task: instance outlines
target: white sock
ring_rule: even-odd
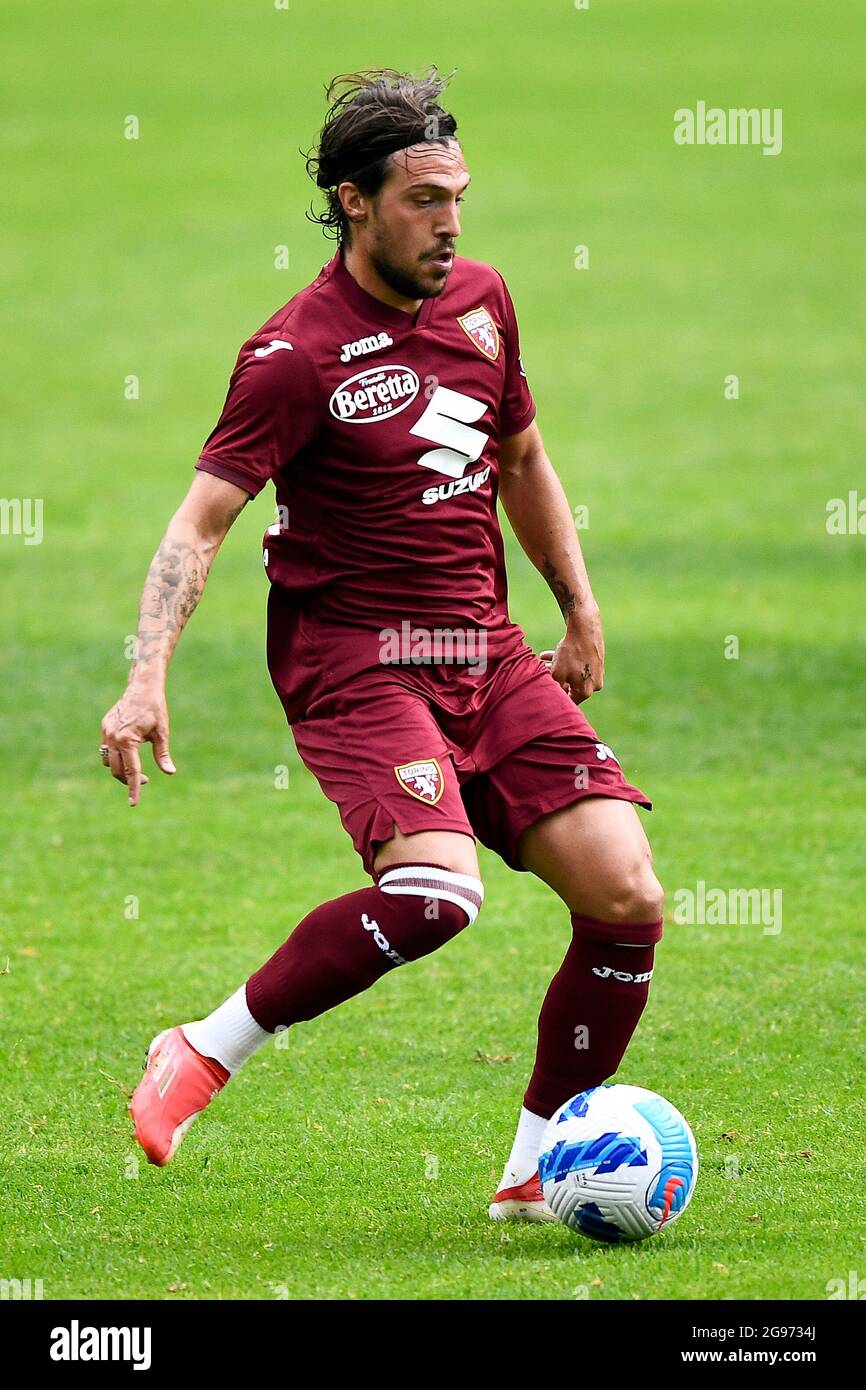
[[[548,1121],[546,1117],[537,1115],[522,1106],[514,1142],[499,1185],[499,1190],[522,1185],[537,1171],[540,1142]]]
[[[182,1025],[182,1031],[190,1044],[203,1056],[214,1058],[232,1074],[273,1035],[261,1027],[250,1013],[246,999],[246,988],[244,984],[207,1018]]]

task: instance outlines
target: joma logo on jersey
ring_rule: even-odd
[[[440,800],[444,787],[444,782],[440,766],[436,758],[394,767],[395,774],[403,789],[416,798],[429,804],[436,804]]]
[[[393,339],[388,333],[384,331],[375,336],[368,336],[352,342],[342,345],[340,360],[347,363],[352,358],[367,354],[383,348],[393,346]]]
[[[490,464],[475,474],[425,489],[422,495],[422,502],[427,505],[431,505],[441,501],[445,501],[462,494],[474,492],[486,482],[490,475]]]
[[[419,391],[419,380],[415,372],[404,366],[390,364],[359,372],[342,383],[333,393],[329,402],[330,413],[339,421],[347,423],[369,423],[399,413],[410,405]]]

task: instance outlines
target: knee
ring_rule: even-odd
[[[460,934],[470,923],[470,918],[464,907],[450,901],[431,898],[425,903],[405,952],[407,961],[418,959],[439,949]]]
[[[438,949],[475,921],[483,902],[483,884],[475,877],[429,866],[400,865],[381,873],[378,884],[380,891],[392,900],[409,900],[413,902],[412,925],[401,944],[401,952],[405,960],[415,960]]]
[[[649,863],[645,861],[636,865],[620,879],[610,892],[604,914],[605,920],[614,923],[633,924],[652,923],[664,918],[664,892]]]

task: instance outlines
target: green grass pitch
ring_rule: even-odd
[[[6,215],[0,260],[12,339],[0,384],[7,439],[3,496],[44,499],[43,544],[0,535],[1,590],[10,619],[0,653],[3,765],[0,955],[2,1278],[42,1278],[45,1298],[825,1299],[828,1281],[865,1273],[863,1177],[864,535],[828,535],[825,505],[865,482],[861,380],[863,162],[862,6],[797,0],[684,0],[439,4],[198,0],[51,7],[6,4]],[[618,1077],[665,1093],[693,1123],[703,1165],[693,1204],[674,1229],[634,1248],[600,1248],[559,1228],[500,1228],[485,1217],[532,1062],[536,1008],[568,942],[567,914],[546,888],[483,855],[487,900],[478,924],[441,953],[264,1050],[195,1127],[170,1170],[137,1165],[123,1104],[154,1032],[212,1008],[272,951],[311,906],[365,882],[335,813],[298,760],[264,667],[264,582],[258,539],[272,511],[265,494],[237,522],[178,653],[169,684],[176,780],[155,773],[136,813],[98,764],[99,718],[121,690],[142,575],[218,411],[240,341],[316,273],[331,251],[303,214],[311,195],[296,148],[311,143],[323,113],[321,84],[338,70],[430,63],[459,70],[451,94],[473,179],[460,250],[500,267],[513,292],[542,430],[573,504],[590,510],[582,538],[607,625],[608,683],[589,716],[657,806],[647,824],[668,896],[689,885],[782,889],[783,928],[668,924],[646,1015]],[[783,108],[784,150],[675,145],[673,112],[696,103]],[[556,640],[560,622],[547,588],[509,538],[512,611],[537,649]],[[123,138],[128,115],[140,120],[139,140]]]

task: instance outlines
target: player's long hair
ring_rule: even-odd
[[[419,76],[388,69],[375,69],[339,75],[325,87],[329,108],[316,147],[305,156],[308,174],[325,194],[326,204],[321,213],[312,208],[307,215],[342,245],[347,239],[350,229],[337,192],[340,182],[352,181],[364,195],[373,196],[379,191],[388,173],[388,157],[395,151],[421,142],[443,143],[456,134],[457,121],[439,105],[439,98],[453,73],[443,78],[433,65]]]

